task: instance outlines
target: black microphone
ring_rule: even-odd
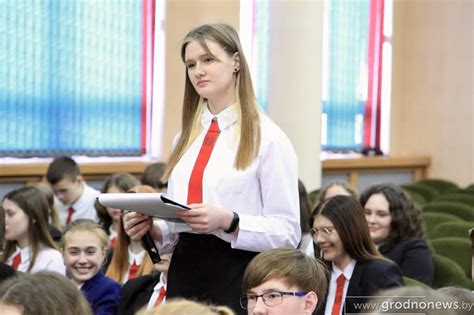
[[[153,264],[160,262],[161,260],[158,250],[152,237],[150,232],[148,230],[142,237],[142,244],[145,249],[150,257]],[[130,193],[135,193],[135,191],[127,191]]]

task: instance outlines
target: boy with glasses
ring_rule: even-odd
[[[296,249],[281,248],[260,253],[250,262],[246,269],[243,280],[243,289],[244,295],[240,299],[241,308],[248,310],[248,314],[286,315],[290,314],[295,315],[312,314],[324,298],[327,287],[327,269],[322,263]]]

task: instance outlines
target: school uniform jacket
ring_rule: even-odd
[[[346,298],[353,296],[362,297],[360,296],[370,297],[376,295],[380,290],[402,286],[403,284],[403,277],[398,267],[392,262],[384,260],[371,260],[373,261],[361,262],[357,262],[348,287]],[[358,313],[362,311],[356,307],[358,303],[364,302],[368,299],[360,298],[349,298],[343,305],[345,308],[342,314],[351,313]],[[326,299],[324,299],[321,305],[314,314],[319,315],[325,315]]]
[[[105,276],[102,272],[98,272],[95,276],[87,281],[82,285],[81,290],[84,294],[91,307],[91,308],[95,315],[105,315],[116,314],[117,312],[121,294],[121,288],[120,284]]]
[[[406,276],[431,286],[433,281],[434,273],[434,266],[431,253],[427,243],[425,240],[418,238],[409,238],[411,239],[403,240],[390,249],[386,249],[383,245],[379,248],[380,253],[396,263],[399,267],[403,276]]]
[[[127,281],[123,287],[117,315],[134,315],[140,308],[146,307],[154,291],[154,287],[157,285],[160,280],[160,273],[156,273],[143,276]]]

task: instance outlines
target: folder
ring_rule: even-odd
[[[181,210],[189,210],[189,207],[176,202],[166,197],[164,193],[102,193],[97,198],[98,201],[102,206],[124,210],[139,212],[154,217],[161,218],[167,220],[183,222],[176,214],[176,211]]]

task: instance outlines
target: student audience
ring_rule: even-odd
[[[264,314],[285,315],[290,314],[294,315],[311,314],[322,302],[326,293],[327,285],[327,269],[322,263],[296,249],[281,248],[263,252],[257,255],[248,265],[245,271],[243,281],[243,295],[240,299],[241,308],[247,309],[248,314]]]
[[[118,229],[121,224],[121,219],[122,211],[119,209],[104,207],[96,200],[95,207],[99,218],[99,222],[103,227],[109,236],[109,249],[113,249],[115,247]],[[122,193],[126,192],[135,186],[139,185],[140,182],[132,175],[128,173],[116,173],[106,177],[100,193]]]
[[[121,291],[120,284],[105,276],[100,270],[106,256],[106,252],[108,244],[108,236],[99,224],[89,219],[77,219],[67,226],[62,239],[62,247],[64,260],[68,273],[72,280],[80,289],[85,296],[95,314],[100,315],[117,314]]]
[[[316,246],[315,251],[320,258],[326,262],[331,271],[327,297],[317,314],[343,314],[344,305],[347,313],[357,312],[356,303],[365,301],[365,297],[372,296],[379,290],[403,285],[403,279],[399,268],[392,262],[382,257],[375,247],[370,237],[368,227],[364,216],[364,212],[358,201],[352,197],[339,195],[328,199],[322,203],[314,210],[312,226],[313,238]]]
[[[21,274],[8,280],[0,284],[0,314],[12,315],[91,315],[92,313],[86,300],[73,283],[63,276],[54,272],[43,271],[33,274]]]
[[[172,254],[160,254],[161,261],[153,265],[156,272],[127,281],[123,287],[121,299],[120,301],[118,315],[132,315],[139,310],[144,307],[147,309],[152,309],[156,306],[166,303],[166,289],[168,269]]]
[[[56,158],[51,162],[47,170],[46,177],[54,192],[59,201],[59,215],[61,224],[66,225],[75,220],[81,218],[88,218],[98,222],[97,214],[94,206],[96,199],[100,192],[87,185],[81,175],[79,167],[72,158],[64,156]]]
[[[143,247],[141,240],[137,241],[131,240],[129,236],[124,232],[122,217],[121,218],[117,233],[118,232],[116,244],[110,264],[108,265],[106,275],[110,278],[122,284],[139,276],[150,274],[153,270],[153,264],[149,256]],[[139,185],[131,188],[128,192],[149,193],[155,193],[156,191],[150,186]]]
[[[423,239],[424,235],[422,218],[420,209],[416,205],[411,198],[403,189],[396,185],[392,184],[380,184],[369,187],[361,194],[360,201],[364,209],[370,233],[371,238],[378,248],[379,252],[383,255],[396,263],[401,270],[403,275],[412,278],[428,285],[433,283],[434,269],[431,252],[426,241]]]
[[[2,204],[5,214],[5,248],[3,252],[1,261],[5,262],[10,265],[13,269],[24,272],[37,272],[41,270],[55,271],[65,275],[65,268],[61,254],[57,249],[55,244],[48,230],[48,215],[49,207],[45,197],[36,187],[28,186],[11,191],[4,196]]]

